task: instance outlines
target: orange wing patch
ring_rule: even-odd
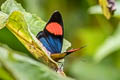
[[[61,25],[55,22],[53,22],[49,23],[46,27],[46,30],[51,33],[55,35],[63,35],[63,31]]]

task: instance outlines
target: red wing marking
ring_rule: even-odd
[[[46,27],[46,30],[51,33],[55,35],[63,35],[63,33],[62,26],[59,24],[55,22],[53,22],[49,23]]]

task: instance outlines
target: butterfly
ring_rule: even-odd
[[[63,43],[64,31],[63,22],[62,17],[59,11],[55,11],[52,15],[45,27],[44,30],[39,32],[36,37],[37,37],[37,38],[43,45],[50,53],[51,58],[56,61],[57,61],[64,58],[66,56],[73,52],[80,50],[82,47],[77,49],[72,49],[65,52],[61,53]]]

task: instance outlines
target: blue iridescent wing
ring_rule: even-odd
[[[55,11],[46,25],[43,31],[39,32],[37,35],[37,37],[43,45],[49,52],[54,53],[61,53],[63,41],[63,31],[64,33],[63,28],[63,23],[62,18],[59,12],[57,11],[56,13]]]

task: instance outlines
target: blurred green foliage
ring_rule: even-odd
[[[76,53],[72,54],[65,59],[65,71],[67,75],[72,77],[78,80],[119,80],[120,78],[119,74],[120,72],[120,37],[119,19],[120,11],[119,6],[117,9],[115,13],[115,17],[113,17],[109,20],[107,20],[104,16],[99,10],[100,10],[100,6],[95,6],[99,4],[98,3],[97,0],[48,0],[15,0],[20,3],[21,3],[24,8],[28,11],[39,16],[45,21],[46,21],[46,23],[50,16],[55,10],[59,10],[62,14],[64,21],[65,38],[71,42],[73,48],[77,48],[84,45],[87,45],[87,47]],[[23,52],[28,53],[28,52],[18,40],[5,28],[5,29],[0,30],[0,42],[6,44],[12,48],[12,49]],[[120,0],[116,0],[118,7],[120,3]],[[0,0],[0,4],[1,4],[6,0]],[[14,37],[14,40],[11,40],[11,37]],[[94,10],[91,10],[92,9],[94,5]]]
[[[72,80],[72,79],[65,77],[62,76],[57,74],[54,72],[49,68],[41,63],[34,60],[24,55],[20,55],[20,54],[24,54],[17,51],[15,51],[11,49],[7,46],[2,44],[0,44],[0,63],[3,65],[0,65],[0,80],[49,80],[47,79],[52,80]]]

